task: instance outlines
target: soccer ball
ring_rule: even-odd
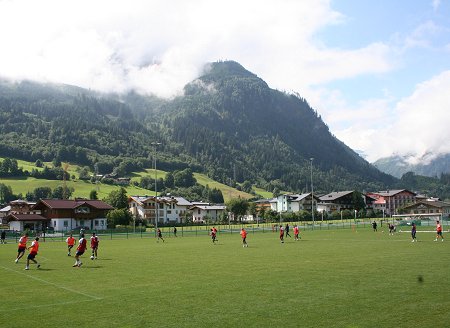
[[[94,256],[93,255],[89,258],[92,260],[94,260]]]

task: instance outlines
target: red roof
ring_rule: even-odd
[[[82,206],[89,206],[97,209],[104,210],[109,210],[114,209],[112,206],[100,200],[95,200],[79,199],[71,200],[49,199],[42,199],[33,207],[37,208],[41,208],[43,204],[46,207],[54,209],[73,209]]]
[[[40,215],[36,214],[11,214],[7,216],[7,221],[48,221],[48,219]]]

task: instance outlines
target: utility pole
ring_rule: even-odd
[[[310,158],[311,170],[311,194],[312,198],[311,203],[312,214],[313,230],[314,230],[315,219],[314,218],[314,197],[313,180],[313,162],[314,158]]]
[[[159,206],[157,198],[157,167],[156,163],[158,162],[156,160],[157,146],[162,144],[158,142],[153,142],[150,144],[154,146],[154,159],[155,179],[155,235],[156,235],[158,227],[158,216]]]

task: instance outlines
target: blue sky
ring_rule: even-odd
[[[379,1],[357,0],[349,1],[313,0],[158,0],[98,1],[78,0],[0,0],[0,36],[3,46],[0,55],[0,77],[16,80],[27,79],[71,84],[100,91],[126,92],[132,89],[144,94],[154,94],[164,97],[172,97],[181,93],[184,85],[199,76],[204,63],[220,60],[234,60],[262,78],[273,88],[301,94],[316,109],[333,134],[352,148],[364,152],[369,161],[392,155],[407,155],[411,162],[426,161],[450,151],[450,130],[448,126],[450,116],[450,0],[383,0]]]

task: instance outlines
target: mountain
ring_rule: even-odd
[[[450,174],[450,154],[444,154],[439,156],[428,159],[429,155],[422,158],[416,164],[417,160],[411,161],[410,156],[394,156],[380,159],[373,163],[377,168],[386,173],[399,178],[409,171],[419,175],[431,177],[439,177],[443,174]]]
[[[155,150],[151,144],[156,141],[162,143],[155,151],[160,169],[170,170],[187,168],[204,173],[215,180],[231,185],[251,183],[267,190],[307,191],[311,184],[311,168],[313,172],[314,189],[319,192],[338,190],[379,190],[394,186],[399,180],[380,171],[331,134],[326,124],[301,96],[273,90],[260,78],[234,61],[209,63],[200,77],[185,86],[183,95],[170,100],[136,94],[119,95],[101,94],[72,86],[33,83],[28,81],[18,83],[0,82],[0,156],[33,160],[65,160],[96,168],[100,174],[117,170],[125,175],[137,168],[150,167]]]

